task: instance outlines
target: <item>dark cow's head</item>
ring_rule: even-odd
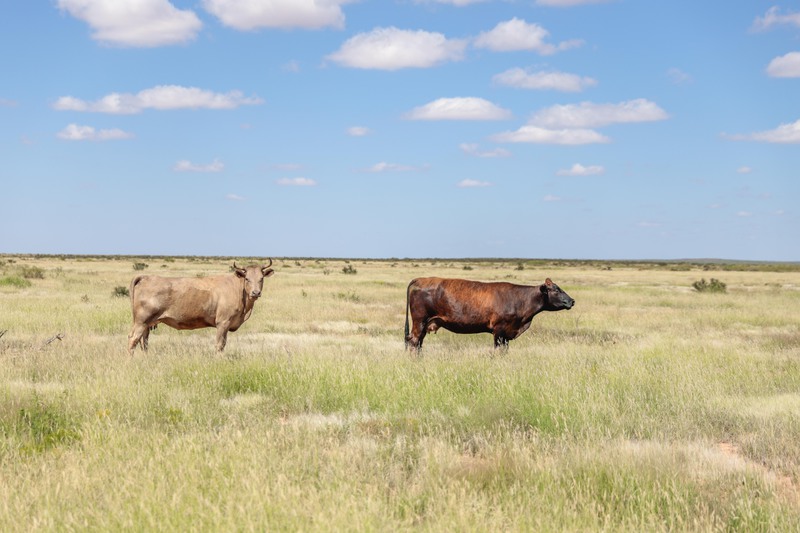
[[[256,265],[243,268],[236,266],[235,261],[233,264],[233,270],[237,276],[244,279],[245,292],[248,297],[255,299],[259,298],[262,292],[264,279],[274,274],[274,270],[269,268],[272,264],[271,258],[266,266],[260,266]]]
[[[569,310],[574,306],[575,302],[570,296],[548,278],[544,282],[539,288],[544,296],[544,307],[546,310],[555,311],[565,309]]]

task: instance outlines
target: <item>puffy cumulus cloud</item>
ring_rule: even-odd
[[[136,114],[148,109],[164,110],[177,109],[233,109],[243,105],[256,105],[264,102],[259,97],[246,97],[239,91],[233,91],[226,93],[217,93],[193,87],[185,87],[173,85],[166,85],[144,90],[136,94],[122,93],[111,93],[96,101],[87,101],[70,96],[60,97],[53,106],[57,110],[106,113],[113,114]]]
[[[352,0],[203,0],[203,6],[208,12],[215,16],[225,25],[238,30],[254,30],[260,28],[292,28],[315,29],[327,27],[340,28],[344,27],[345,17],[340,7]]]
[[[656,104],[645,99],[637,99],[614,104],[598,104],[590,102],[583,102],[579,104],[557,105],[546,108],[536,113],[531,119],[531,123],[542,127],[563,128],[593,128],[622,123],[632,123],[664,120],[668,118],[668,114]]]
[[[184,43],[193,39],[202,27],[202,23],[195,13],[189,10],[178,9],[168,0],[58,0],[57,4],[60,9],[85,22],[93,29],[92,38],[106,44],[134,47],[154,47]]]
[[[549,107],[536,112],[527,124],[516,131],[497,134],[492,138],[498,142],[519,142],[572,145],[607,143],[611,140],[593,129],[613,124],[644,122],[668,119],[667,113],[656,104],[644,99],[639,99],[615,104],[596,104],[588,101],[578,104],[558,105]]]
[[[781,144],[800,144],[800,119],[792,123],[782,124],[775,129],[744,135],[731,135],[723,134],[724,137],[730,140],[743,141],[754,141]]]
[[[276,181],[277,184],[283,186],[308,187],[312,187],[317,185],[316,181],[312,179],[304,177],[296,177],[294,178],[281,178]]]
[[[224,164],[216,158],[210,163],[201,165],[195,164],[187,160],[179,160],[173,167],[174,172],[190,172],[213,173],[224,171]]]
[[[117,140],[134,138],[133,134],[124,131],[120,129],[102,129],[98,130],[93,127],[74,124],[69,125],[61,131],[57,133],[57,137],[64,140],[77,141],[86,141],[84,140],[96,141]]]
[[[478,144],[472,143],[463,143],[458,147],[466,154],[472,156],[483,158],[491,158],[510,157],[511,152],[503,148],[498,148],[491,150],[481,150]]]
[[[508,21],[502,22],[489,31],[481,33],[474,41],[473,45],[478,48],[484,48],[494,51],[518,51],[527,50],[534,51],[542,55],[550,55],[559,51],[577,47],[583,44],[580,40],[565,41],[556,45],[545,42],[550,32],[536,24],[531,24],[516,17]]]
[[[447,39],[443,34],[433,32],[403,30],[393,27],[375,29],[370,32],[356,35],[347,40],[336,52],[327,56],[328,59],[347,67],[366,69],[395,70],[407,68],[428,68],[450,61],[457,61],[462,59],[467,42],[463,40]]]
[[[751,31],[765,31],[775,26],[787,24],[800,28],[800,13],[796,13],[790,12],[783,14],[778,6],[770,7],[762,18],[757,16],[751,27]]]
[[[609,138],[591,129],[551,129],[539,127],[531,125],[526,125],[515,131],[499,133],[491,137],[496,142],[524,143],[570,145],[576,145],[606,143],[610,142]]]
[[[790,52],[783,56],[774,58],[769,64],[766,70],[769,76],[774,77],[795,78],[800,77],[800,52]]]
[[[749,174],[751,173],[753,169],[751,167],[747,166],[742,166],[737,169],[736,172],[740,174]]]
[[[590,176],[603,174],[605,171],[604,167],[596,165],[585,166],[577,163],[568,169],[562,169],[557,172],[557,175],[562,176]]]
[[[499,85],[525,89],[548,90],[554,90],[566,92],[580,92],[589,87],[595,86],[597,81],[588,77],[583,77],[573,74],[554,71],[547,72],[543,71],[533,72],[520,68],[513,68],[493,76],[493,82]]]
[[[404,117],[411,120],[501,120],[511,118],[511,112],[485,99],[474,97],[458,97],[454,98],[441,98],[419,107],[415,108]]]
[[[462,188],[478,188],[487,187],[493,185],[489,182],[476,180],[474,179],[464,179],[457,184],[457,187]]]

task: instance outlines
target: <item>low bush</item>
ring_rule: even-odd
[[[44,279],[44,269],[34,266],[26,266],[24,265],[19,267],[19,271],[21,276],[26,279]]]
[[[127,287],[123,286],[116,286],[113,292],[113,296],[116,297],[128,297],[129,295],[129,290]]]
[[[33,284],[27,279],[23,278],[19,276],[7,276],[0,279],[0,286],[4,286],[22,288],[26,288],[31,286]]]
[[[704,278],[699,281],[693,282],[693,288],[698,292],[725,293],[727,290],[727,285],[723,282],[717,279],[713,278],[708,283]]]

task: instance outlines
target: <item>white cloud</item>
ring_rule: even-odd
[[[529,122],[538,126],[550,128],[592,128],[605,126],[618,123],[633,123],[664,120],[668,118],[667,113],[656,104],[645,99],[637,99],[614,104],[597,104],[590,102],[583,102],[579,104],[556,105],[537,112]]]
[[[363,33],[353,36],[344,43],[339,50],[331,54],[327,58],[346,67],[366,69],[395,70],[406,68],[429,68],[448,61],[457,61],[462,59],[466,45],[464,40],[447,39],[443,34],[433,32],[401,30],[394,27],[377,28],[368,33]]]
[[[290,60],[282,66],[282,69],[287,72],[296,73],[300,73],[301,69],[300,63],[296,60]]]
[[[0,107],[17,107],[18,103],[17,101],[3,98],[0,98]]]
[[[500,52],[529,50],[537,52],[542,55],[550,55],[562,50],[573,48],[582,45],[582,41],[577,40],[567,41],[555,45],[545,42],[550,32],[536,24],[531,24],[515,17],[511,20],[499,23],[490,31],[481,33],[474,41],[474,46]]]
[[[203,0],[203,7],[210,13],[218,18],[225,25],[240,30],[254,30],[260,28],[292,28],[317,29],[326,27],[343,28],[346,19],[340,7],[352,0]]]
[[[536,4],[539,5],[555,7],[569,7],[573,6],[593,4],[604,3],[611,1],[609,0],[536,0]]]
[[[245,197],[232,193],[230,193],[226,195],[226,199],[238,202],[245,201]]]
[[[515,131],[496,134],[491,138],[496,142],[527,143],[544,144],[577,145],[603,143],[611,142],[609,138],[591,129],[553,129],[543,128],[531,125],[526,125]]]
[[[562,176],[587,176],[604,174],[605,170],[604,167],[595,165],[585,166],[578,163],[575,163],[570,169],[562,169],[557,172],[557,175]]]
[[[754,214],[753,213],[749,211],[747,211],[741,210],[743,211],[739,211],[735,214],[739,217],[744,217],[742,218],[750,217]]]
[[[683,85],[690,84],[693,80],[692,76],[686,73],[680,69],[674,67],[667,70],[667,75],[671,82],[676,85]]]
[[[752,168],[747,166],[741,166],[743,167],[739,167],[736,172],[742,174],[748,174],[752,172]]]
[[[191,172],[214,173],[224,171],[224,164],[216,158],[211,163],[203,165],[195,164],[187,160],[179,160],[173,167],[173,171],[178,172]]]
[[[460,188],[479,188],[491,186],[490,182],[481,181],[472,179],[465,179],[456,184]]]
[[[735,135],[721,134],[725,138],[737,141],[755,141],[782,144],[800,144],[800,119],[793,123],[782,124],[775,129],[754,133],[747,135]]]
[[[361,126],[354,126],[347,129],[348,135],[355,137],[361,137],[369,135],[372,132],[369,128]]]
[[[422,106],[415,108],[405,116],[410,120],[503,120],[511,117],[511,112],[496,105],[484,99],[475,97],[458,97],[454,98],[441,98]]]
[[[543,71],[535,72],[530,72],[520,68],[512,68],[493,77],[493,82],[501,85],[526,89],[555,90],[567,92],[579,92],[588,87],[596,85],[597,81],[588,77],[583,77],[573,74],[558,72],[547,72]]]
[[[193,39],[202,27],[202,23],[193,11],[176,9],[169,0],[58,0],[58,7],[73,16],[86,22],[93,29],[92,38],[103,43],[122,46],[139,47],[154,47],[184,43]]]
[[[380,162],[368,168],[365,171],[374,173],[387,172],[414,171],[421,170],[417,167],[411,166],[384,162]]]
[[[543,196],[543,201],[548,202],[557,202],[562,200],[562,198],[558,196],[550,194]]]
[[[791,52],[781,56],[774,58],[769,64],[766,70],[769,76],[773,77],[794,78],[800,77],[800,52]]]
[[[60,97],[53,106],[56,110],[61,110],[118,114],[136,114],[148,109],[164,110],[177,109],[233,109],[243,105],[254,105],[264,103],[259,97],[246,97],[239,91],[231,91],[227,93],[217,93],[193,87],[186,87],[174,85],[164,85],[143,90],[136,94],[124,93],[111,93],[94,102],[82,100],[71,96]]]
[[[133,134],[124,131],[120,129],[105,129],[97,130],[93,127],[89,126],[83,126],[75,124],[70,124],[56,135],[57,137],[65,140],[76,141],[90,140],[94,141],[117,140],[134,138]]]
[[[469,143],[463,143],[458,146],[462,151],[468,155],[483,158],[489,158],[510,157],[511,152],[503,148],[497,148],[493,150],[480,150],[479,144]]]
[[[600,127],[618,123],[630,123],[663,120],[669,117],[666,112],[654,103],[644,99],[639,99],[615,104],[599,104],[585,102],[578,104],[558,105],[543,109],[534,114],[528,124],[515,131],[497,134],[491,138],[497,142],[522,142],[548,144],[575,145],[602,143],[609,143],[610,139],[591,128]]]
[[[663,225],[661,223],[649,221],[640,221],[637,225],[637,226],[645,228],[655,228],[660,227]]]
[[[485,2],[491,0],[415,0],[415,3],[436,3],[453,5],[457,7],[461,7],[473,4]]]
[[[293,178],[282,178],[276,181],[277,184],[283,186],[293,186],[308,187],[312,187],[317,185],[316,181],[312,179],[304,177],[297,177]]]
[[[753,23],[751,29],[754,31],[765,31],[777,25],[786,24],[793,25],[800,28],[800,13],[794,13],[790,12],[785,15],[780,13],[780,7],[774,6],[769,8],[763,17],[757,17]]]

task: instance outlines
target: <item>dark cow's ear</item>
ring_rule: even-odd
[[[263,269],[262,267],[262,273],[264,277],[268,277],[272,276],[275,272],[273,269],[264,267]]]
[[[551,280],[548,276],[548,278],[546,278],[545,283],[540,286],[540,288],[541,292],[546,293],[552,286],[553,285]]]

